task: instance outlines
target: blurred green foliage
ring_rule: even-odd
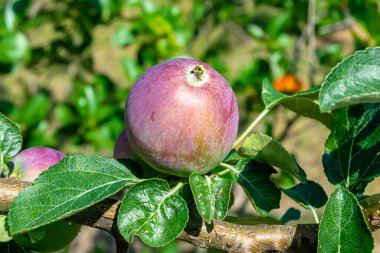
[[[65,152],[98,152],[110,155],[115,138],[123,128],[124,103],[130,87],[144,70],[164,60],[180,56],[194,57],[206,62],[226,77],[238,95],[242,126],[246,123],[251,113],[262,108],[258,95],[262,81],[266,76],[274,80],[289,72],[295,74],[308,86],[319,83],[325,74],[346,55],[355,50],[378,44],[380,40],[380,29],[378,23],[380,16],[377,0],[317,1],[314,9],[309,10],[309,1],[284,0],[256,1],[245,0],[223,1],[211,0],[207,1],[129,0],[64,0],[60,1],[28,0],[0,0],[0,111],[21,124],[25,141],[24,146],[50,146],[61,149]],[[315,24],[311,21],[310,12],[314,16]],[[315,27],[315,34],[309,31],[311,27]]]

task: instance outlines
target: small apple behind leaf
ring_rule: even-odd
[[[223,76],[206,64],[197,60],[185,58],[177,58],[159,64],[147,70],[136,82],[132,88],[126,101],[125,120],[126,133],[131,147],[141,159],[158,171],[172,175],[183,177],[187,177],[193,172],[204,174],[212,170],[223,160],[230,150],[236,137],[238,125],[238,108],[236,98],[232,89]]]
[[[136,155],[130,146],[129,142],[124,129],[123,129],[116,140],[114,147],[113,155],[114,159],[129,159],[134,160],[138,157]]]
[[[18,235],[13,238],[17,243],[26,249],[41,252],[55,252],[69,245],[79,232],[81,225],[64,221],[59,221],[36,229],[24,234]],[[12,158],[7,164],[10,170],[9,178],[15,178],[19,180],[30,181],[34,181],[42,171],[46,170],[51,166],[59,162],[59,161],[66,156],[61,152],[51,148],[43,147],[33,147],[24,150]]]
[[[129,143],[128,139],[126,135],[125,129],[123,129],[120,133],[115,143],[114,147],[113,158],[123,162],[128,164],[134,173],[135,175],[139,177],[140,176],[146,178],[151,178],[156,177],[159,173],[159,172],[153,169],[147,164],[138,157],[132,149]],[[133,161],[137,163],[139,165],[137,166],[132,165],[134,164],[130,164],[130,162],[134,162]],[[130,160],[129,161],[129,165],[127,162],[126,160]],[[137,168],[134,171],[133,168]]]
[[[41,172],[47,169],[51,166],[59,162],[66,155],[61,152],[51,148],[45,147],[33,147],[24,150],[15,156],[8,162],[8,166],[10,170],[10,174],[9,177],[18,178],[16,179],[32,182],[36,179]]]

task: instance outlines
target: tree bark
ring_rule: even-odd
[[[200,247],[221,249],[230,252],[264,252],[268,251],[275,252],[316,252],[317,246],[317,225],[264,225],[266,224],[249,226],[235,224],[227,222],[215,220],[209,225],[205,224],[202,220],[194,209],[190,209],[190,219],[185,229],[177,238]],[[103,230],[113,234],[120,247],[120,252],[124,252],[126,243],[122,243],[116,225],[116,216],[120,201],[108,198],[66,219],[73,222]],[[0,212],[6,213],[12,201],[20,191],[30,185],[31,183],[8,179],[0,179]]]

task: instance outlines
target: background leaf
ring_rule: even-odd
[[[354,54],[348,57],[338,64],[328,75],[322,84],[322,88],[320,94],[320,103],[321,111],[324,112],[344,106],[361,103],[374,102],[380,102],[380,47],[376,47],[374,48],[369,48],[363,51],[358,51]]]
[[[321,113],[318,101],[309,98],[296,96],[289,99],[287,99],[282,102],[282,105],[286,108],[297,113],[302,116],[317,120],[327,127],[327,128],[332,129],[335,121],[333,115],[329,113]]]
[[[270,108],[281,104],[286,108],[305,117],[311,118],[316,120],[324,124],[327,128],[332,129],[334,122],[334,116],[330,113],[321,113],[319,106],[318,95],[320,90],[320,86],[316,86],[304,91],[296,93],[292,95],[286,95],[276,90],[266,78],[263,82],[262,91],[261,95],[266,108]]]
[[[174,240],[184,229],[188,220],[188,210],[186,202],[178,195],[176,189],[171,190],[168,183],[164,180],[152,179],[140,183],[130,188],[124,198],[119,210],[117,223],[121,234],[128,242],[132,241],[134,235],[139,236],[144,243],[154,247],[162,246]]]
[[[0,38],[0,62],[3,63],[17,63],[28,59],[30,54],[30,46],[28,41],[24,34],[20,32],[14,32],[7,34]]]
[[[8,216],[8,221],[10,229],[10,233],[13,235],[28,231],[64,218],[74,214],[114,194],[125,187],[139,181],[127,168],[115,160],[98,156],[88,155],[72,155],[61,160],[58,164],[54,165],[47,170],[41,173],[39,177],[35,180],[33,185],[20,192],[11,205]]]
[[[18,128],[16,124],[9,120],[7,117],[0,113],[0,151],[1,161],[4,157],[9,158],[10,158],[17,154],[21,149],[22,145],[22,137],[20,129]],[[0,166],[2,166],[1,163]]]
[[[210,224],[213,219],[223,220],[227,213],[229,205],[231,189],[232,184],[229,180],[218,177],[211,178],[208,176],[202,176],[196,173],[192,173],[189,178],[189,181],[191,188],[199,213],[204,220],[209,224]]]
[[[306,182],[306,176],[304,172],[296,162],[293,156],[288,153],[282,146],[280,143],[274,140],[269,136],[262,133],[255,133],[246,138],[243,144],[238,151],[240,155],[247,157],[257,160],[261,162],[266,163],[279,168],[286,171],[291,174],[297,178],[302,182]]]
[[[298,184],[291,188],[287,189],[282,189],[283,192],[298,203],[304,207],[308,209],[314,209],[322,207],[326,203],[327,199],[328,199],[326,194],[322,187],[317,183],[313,181],[308,181],[307,183],[303,184]]]
[[[5,26],[8,31],[14,31],[17,24],[17,23],[25,14],[26,10],[30,4],[30,0],[9,0],[6,5],[4,11],[4,20]]]
[[[23,107],[16,111],[15,116],[15,121],[20,121],[27,125],[33,126],[38,124],[47,118],[49,112],[51,108],[51,104],[49,94],[40,93],[35,96],[31,97],[25,104]]]
[[[281,224],[285,224],[290,221],[295,220],[299,220],[301,216],[301,212],[299,210],[292,207],[288,209],[285,214],[281,217],[280,222]]]
[[[278,104],[284,99],[288,97],[288,96],[274,89],[272,85],[268,79],[264,79],[262,86],[262,88],[261,97],[266,108],[269,108],[273,107]]]
[[[354,193],[362,193],[369,182],[380,175],[380,104],[371,104],[369,105],[357,105],[341,109],[336,112],[337,118],[337,122],[333,130],[330,134],[325,144],[325,151],[323,157],[324,170],[329,180],[333,184],[339,184],[344,186]]]
[[[279,208],[279,204],[281,195],[280,191],[270,179],[270,175],[277,172],[270,166],[256,161],[247,159],[239,161],[234,171],[236,178],[237,182],[241,185],[255,208],[261,215],[265,215],[273,209]]]
[[[331,195],[326,205],[319,228],[318,241],[318,252],[323,253],[334,252],[357,252],[368,253],[372,252],[374,245],[373,239],[371,233],[364,220],[363,214],[354,195],[342,187],[338,187]]]

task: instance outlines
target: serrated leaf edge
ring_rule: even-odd
[[[25,230],[25,226],[26,226],[31,223],[31,222],[25,225],[25,223],[22,228],[24,229],[14,233],[11,228],[12,228],[12,220],[10,220],[9,224],[10,230],[9,228],[10,233],[12,236],[30,231],[43,226],[53,223],[57,221],[62,220],[75,214],[101,201],[102,200],[98,201],[98,202],[83,206],[82,208],[76,209],[66,213],[66,214],[61,216],[60,218],[52,219],[51,221],[29,228]],[[49,170],[44,170],[35,181],[33,184],[22,190],[19,194],[28,194],[24,192],[32,191],[36,186],[35,184],[39,182],[39,178],[43,175],[49,172],[47,171]],[[123,179],[116,181],[111,182],[110,184],[117,183],[124,181],[128,181],[124,186],[117,191],[113,192],[107,196],[111,196],[122,189],[122,188],[127,186],[131,183],[137,183],[142,180],[137,178],[136,179],[136,180],[131,182],[127,179]],[[14,201],[10,204],[9,212],[13,212],[11,211],[15,208],[14,206],[16,202],[17,204],[17,196]],[[46,213],[40,215],[37,219],[41,217],[46,215]],[[66,157],[61,160],[66,159],[69,157]],[[51,167],[56,166],[59,164],[56,164]],[[92,190],[98,188],[97,186],[96,188],[92,188]],[[61,205],[65,203],[66,202],[59,204]],[[48,211],[50,212],[52,209]],[[131,174],[133,175],[132,171]],[[99,157],[101,156],[96,156]]]
[[[322,97],[323,91],[328,88],[325,88],[326,84],[325,84],[327,79],[334,73],[337,68],[338,68],[347,61],[356,56],[359,54],[362,54],[368,51],[375,50],[380,50],[380,47],[371,47],[363,50],[359,50],[357,51],[353,54],[345,58],[332,68],[330,72],[326,75],[321,85],[321,88],[319,94],[319,101],[320,109],[321,113],[325,113],[334,109],[340,108],[339,104],[341,103],[334,103],[330,106],[325,108],[323,105],[322,101]],[[366,96],[356,96],[355,95],[351,96],[346,100],[339,100],[345,102],[352,100],[349,98],[353,98],[364,97]],[[376,92],[373,94],[378,94],[378,98],[380,98],[380,92],[376,93]],[[373,101],[366,101],[369,102],[380,102],[377,100]],[[368,93],[371,94],[373,93]]]
[[[214,215],[216,211],[216,202],[214,201],[212,206],[214,210],[211,212],[210,213],[212,217],[209,219],[205,218],[199,211],[199,204],[194,196],[195,203],[197,207],[199,213],[204,220],[205,220],[207,224],[211,224],[212,223],[212,219],[214,219]],[[209,192],[210,192],[210,196],[212,195],[210,185],[211,187],[212,182],[213,178],[212,180],[209,176],[204,176],[208,184]],[[193,174],[196,175],[203,177],[194,171],[189,177],[189,184],[193,195],[195,195],[194,192],[192,185],[190,182],[190,178],[191,178]],[[231,191],[232,185],[230,182],[229,187],[229,194]],[[228,193],[228,205],[230,202],[231,197]],[[222,220],[224,219],[227,214],[227,212],[224,216],[219,218]],[[217,217],[216,219],[218,219]]]
[[[187,204],[185,200],[178,194],[179,188],[175,190],[173,190],[177,187],[170,189],[168,182],[162,179],[156,178],[152,178],[150,179],[144,180],[132,186],[128,191],[139,184],[139,183],[143,183],[147,181],[160,181],[164,182],[167,186],[169,190],[170,195],[167,196],[163,199],[165,199],[173,195],[177,194],[180,199],[186,207],[187,207]],[[186,225],[185,225],[181,232],[174,238],[171,240],[162,244],[152,244],[144,241],[139,235],[135,233],[131,235],[129,239],[124,237],[124,235],[122,235],[125,240],[130,243],[132,242],[134,236],[138,236],[143,242],[149,246],[154,247],[160,247],[165,245],[175,240],[178,236],[183,231],[186,226]],[[189,214],[188,207],[187,209],[187,218],[185,224],[187,224],[187,223],[189,219]],[[117,220],[117,225],[119,228],[119,221],[118,223],[119,218],[119,214],[118,213]],[[146,224],[146,221],[138,230],[139,232],[142,227],[142,226]],[[160,206],[161,204],[164,201],[161,201]],[[122,204],[124,200],[125,199],[123,199]],[[158,207],[157,210],[159,209]],[[150,218],[152,217],[151,215]]]
[[[331,199],[331,195],[336,191],[339,189],[342,189],[348,193],[356,202],[357,206],[359,209],[362,216],[363,220],[366,225],[366,227],[370,234],[372,234],[370,229],[367,223],[366,221],[365,223],[365,217],[361,207],[357,199],[353,193],[352,193],[344,187],[340,186],[338,186],[331,194],[329,199],[328,200],[325,205],[325,208],[321,216],[321,221],[322,223],[325,214],[325,210],[327,206],[328,201]],[[318,229],[318,236],[317,251],[317,253],[320,247],[319,245],[320,241],[320,235],[321,231],[322,230]],[[374,247],[374,243],[372,239],[372,250]]]

